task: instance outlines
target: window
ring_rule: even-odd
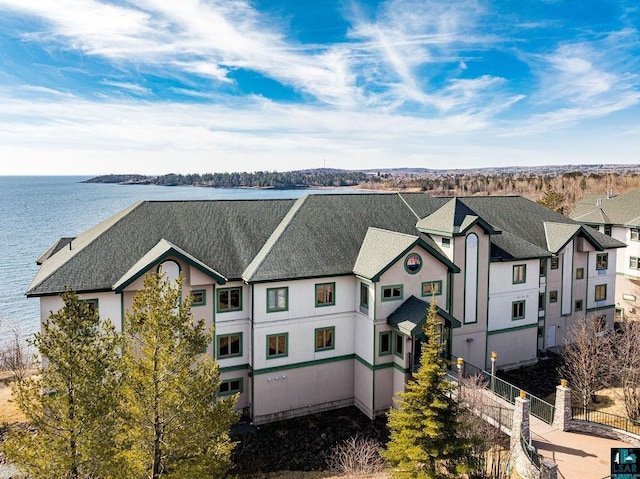
[[[546,259],[540,259],[540,269],[539,273],[541,277],[547,276],[546,275]]]
[[[394,285],[392,286],[383,286],[381,290],[382,292],[382,301],[391,301],[395,300],[402,299],[403,295],[403,285]]]
[[[604,233],[605,235],[612,236],[612,225],[604,225]]]
[[[442,281],[430,281],[428,282],[422,282],[422,296],[442,295]]]
[[[516,301],[512,303],[512,320],[517,320],[526,318],[525,317],[525,301],[523,300],[519,300],[521,301]]]
[[[367,285],[363,283],[361,283],[360,288],[360,309],[363,310],[368,310],[369,293],[369,289]]]
[[[334,339],[335,327],[328,327],[326,328],[321,328],[315,329],[315,351],[331,350],[335,347],[334,343]]]
[[[582,311],[583,307],[583,300],[576,300],[575,303],[575,311]]]
[[[225,312],[241,310],[242,308],[242,287],[235,287],[231,288],[217,289],[217,311],[221,313]]]
[[[283,333],[281,334],[267,335],[267,359],[270,359],[282,357],[286,357],[288,353],[287,345],[288,333]]]
[[[422,259],[420,255],[416,253],[410,253],[405,259],[404,263],[405,271],[410,274],[415,274],[419,272],[422,266]]]
[[[283,287],[279,288],[267,288],[267,312],[287,311],[288,307],[288,287]]]
[[[223,380],[220,384],[218,394],[220,396],[226,396],[242,392],[243,380],[242,378],[237,378],[235,379]]]
[[[558,269],[559,267],[559,258],[556,256],[552,257],[551,258],[551,264],[550,268],[553,269]]]
[[[606,300],[607,294],[607,286],[606,284],[602,284],[600,285],[596,285],[595,288],[595,301],[602,301]]]
[[[451,239],[449,238],[442,238],[442,243],[441,243],[443,248],[450,248],[451,243]]]
[[[394,352],[394,354],[402,358],[403,357],[404,349],[404,337],[400,334],[395,333]]]
[[[640,241],[640,229],[638,228],[631,228],[630,231],[630,239],[633,241]]]
[[[575,279],[578,280],[582,280],[584,277],[584,268],[577,268],[576,270]]]
[[[193,290],[192,292],[191,290],[192,300],[192,306],[201,306],[206,305],[206,291],[204,290]]]
[[[386,355],[391,354],[391,343],[392,331],[384,331],[379,333],[379,355],[382,356]]]
[[[557,302],[558,298],[558,291],[556,290],[549,292],[549,301],[550,303],[554,303]]]
[[[544,293],[539,293],[538,307],[539,311],[544,311],[545,309],[545,297],[546,297]]]
[[[514,265],[513,267],[512,280],[513,284],[518,284],[527,282],[526,281],[526,265],[522,264],[523,265]]]
[[[596,255],[596,270],[606,270],[608,267],[608,253],[601,253]]]
[[[632,256],[630,258],[630,263],[629,265],[630,269],[636,269],[636,270],[640,269],[640,258]]]
[[[79,300],[79,304],[86,305],[92,312],[97,313],[99,312],[99,303],[98,299],[81,299],[83,300]]]
[[[315,285],[315,303],[316,307],[335,305],[335,296],[334,298],[335,283],[321,283]]]
[[[218,359],[228,358],[242,356],[242,333],[236,333],[232,334],[217,336],[217,343]]]

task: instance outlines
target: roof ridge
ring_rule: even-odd
[[[74,241],[69,242],[70,249],[64,248],[58,251],[43,263],[35,277],[29,285],[25,294],[28,295],[30,291],[36,288],[49,278],[64,264],[79,254],[101,237],[114,226],[121,222],[126,217],[142,206],[142,205],[148,201],[140,200],[121,211],[107,218],[78,235],[74,240],[80,239],[81,244],[74,250],[72,246]],[[62,258],[60,254],[70,251],[64,259],[59,265],[55,265],[50,262],[57,257]],[[83,237],[90,237],[86,244],[82,244]],[[96,235],[91,237],[92,232]],[[115,219],[113,223],[108,222]],[[40,273],[44,274],[40,278]],[[109,223],[108,227],[104,226]]]
[[[242,278],[246,281],[249,282],[256,273],[274,247],[278,240],[284,233],[305,202],[306,202],[310,195],[305,195],[305,196],[298,198],[264,244],[242,274]]]
[[[397,196],[399,196],[402,201],[409,209],[419,221],[421,218],[409,204],[404,197],[403,198],[402,192],[396,192]]]

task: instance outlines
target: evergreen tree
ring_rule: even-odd
[[[52,313],[32,342],[44,360],[37,375],[18,380],[13,392],[16,403],[36,432],[20,429],[10,431],[1,445],[6,458],[33,479],[75,479],[101,477],[113,477],[118,468],[113,460],[116,455],[114,436],[116,432],[118,373],[120,339],[109,320],[101,322],[94,305],[80,301],[77,295],[69,291],[62,294],[64,305],[58,312]]]
[[[230,465],[230,456],[234,446],[227,432],[237,417],[234,409],[237,397],[217,398],[217,391],[220,384],[217,362],[202,353],[213,336],[213,332],[205,332],[204,321],[194,321],[191,312],[191,298],[182,299],[182,279],[173,284],[158,273],[146,276],[143,289],[137,293],[131,310],[126,317],[123,390],[124,406],[122,442],[129,478],[187,478],[191,479],[221,477]]]
[[[559,213],[564,214],[565,205],[566,198],[565,194],[559,192],[548,183],[546,190],[543,196],[537,203]]]
[[[407,383],[405,392],[399,392],[398,407],[391,410],[388,415],[388,426],[390,430],[390,439],[383,455],[394,468],[393,477],[401,479],[432,479],[453,477],[467,470],[465,452],[468,442],[460,433],[457,404],[451,397],[452,386],[445,378],[446,364],[442,356],[441,328],[437,318],[436,302],[432,301],[428,311],[424,329],[427,341],[422,345],[421,364],[412,381]]]

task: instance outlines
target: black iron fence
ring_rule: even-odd
[[[611,427],[629,432],[635,434],[640,434],[640,424],[628,418],[604,412],[581,407],[572,407],[572,419],[583,420]]]

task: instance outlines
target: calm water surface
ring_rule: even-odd
[[[130,185],[89,184],[79,183],[87,177],[0,177],[0,343],[9,337],[10,328],[18,327],[22,336],[28,336],[39,330],[39,302],[37,298],[26,299],[24,293],[37,271],[36,258],[62,236],[74,237],[83,231],[133,203],[140,200],[238,199],[243,198],[294,198],[310,193],[328,193],[353,192],[349,190],[278,190],[222,189],[190,187],[167,187],[147,185]]]

